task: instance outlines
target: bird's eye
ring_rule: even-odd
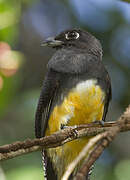
[[[73,40],[78,39],[80,35],[78,34],[80,33],[74,32],[69,32],[65,34],[65,38],[68,40]]]

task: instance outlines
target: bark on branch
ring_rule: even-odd
[[[117,121],[113,122],[105,122],[103,127],[99,124],[93,124],[95,123],[80,125],[76,127],[70,127],[60,131],[56,132],[56,133],[46,137],[38,139],[28,139],[22,142],[19,141],[14,143],[1,146],[0,147],[0,161],[6,160],[18,156],[36,151],[39,151],[44,148],[45,149],[60,146],[67,142],[72,141],[72,140],[86,136],[96,136],[90,140],[90,141],[83,150],[84,152],[80,152],[84,154],[89,152],[89,156],[84,161],[84,162],[75,179],[76,180],[76,178],[79,180],[83,179],[89,172],[89,170],[92,164],[93,164],[103,151],[119,132],[129,131],[130,129],[130,104],[129,106],[125,112]],[[83,155],[79,155],[79,160],[75,162],[71,171],[73,171],[74,168],[79,161],[84,157]],[[89,151],[93,145],[94,142],[95,145],[93,151]],[[69,174],[71,173],[70,171]]]
[[[103,133],[101,133],[98,135],[92,138],[89,142],[83,149],[78,156],[68,167],[65,173],[62,178],[62,180],[64,180],[68,179],[68,178],[73,171],[74,169],[81,160],[84,159],[82,166],[81,167],[76,175],[73,179],[74,180],[83,180],[86,178],[84,177],[89,177],[89,174],[91,167],[94,163],[100,156],[105,148],[111,143],[118,133],[122,131],[124,129],[125,132],[125,124],[129,124],[130,118],[130,106],[129,106],[124,114],[120,117],[118,121],[116,121],[117,125],[118,126],[113,126]],[[85,159],[86,154],[88,154],[87,158]]]

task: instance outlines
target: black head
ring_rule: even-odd
[[[68,49],[73,48],[79,51],[84,51],[84,52],[92,54],[98,56],[102,56],[102,48],[100,42],[92,35],[89,32],[80,30],[81,29],[70,29],[72,30],[67,30],[62,32],[54,38],[48,38],[47,41],[42,44],[45,45],[50,46],[57,49],[63,48]]]

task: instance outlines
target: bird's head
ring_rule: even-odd
[[[55,37],[48,38],[42,45],[52,47],[58,49],[62,48],[67,49],[72,49],[72,48],[77,51],[77,50],[80,51],[92,54],[99,56],[102,56],[102,48],[100,42],[92,35],[89,32],[78,29],[70,29],[72,30],[67,30],[62,32]]]

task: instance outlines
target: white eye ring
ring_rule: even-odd
[[[80,34],[76,32],[76,36],[75,39],[78,39],[80,35],[78,35]]]
[[[68,40],[74,39],[78,39],[80,35],[78,34],[80,33],[74,32],[73,31],[72,35],[75,35],[73,37],[69,37],[71,34],[70,32],[65,34],[65,38]]]

